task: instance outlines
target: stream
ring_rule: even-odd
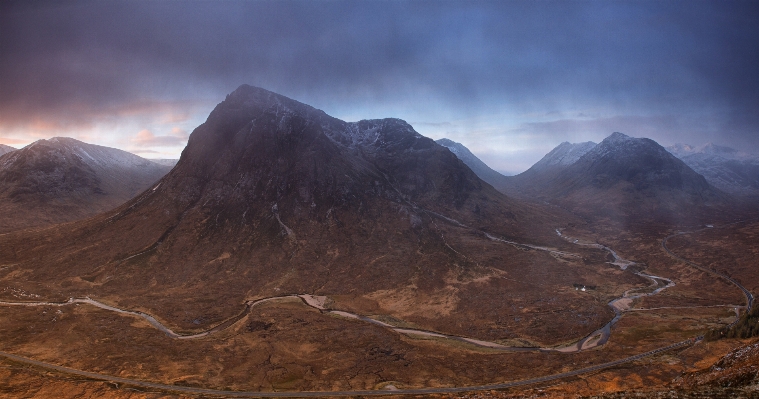
[[[84,304],[130,316],[142,318],[155,328],[173,339],[198,339],[223,331],[232,326],[245,317],[253,307],[267,302],[291,299],[299,299],[305,304],[324,313],[340,317],[363,321],[407,335],[452,340],[494,350],[514,352],[553,352],[572,353],[590,349],[606,344],[611,334],[611,328],[622,316],[625,312],[630,311],[632,302],[636,299],[657,294],[666,289],[675,285],[673,281],[662,277],[636,272],[634,273],[653,282],[648,288],[656,288],[648,293],[632,293],[646,288],[637,288],[628,290],[620,297],[608,302],[615,314],[614,318],[602,327],[573,344],[559,347],[518,347],[508,346],[493,342],[417,329],[397,327],[369,317],[324,307],[328,297],[308,294],[295,294],[270,297],[256,300],[246,301],[244,311],[207,330],[193,334],[180,334],[167,327],[151,315],[140,311],[126,310],[100,302],[89,297],[81,298],[71,298],[65,302],[16,302],[0,301],[1,306],[54,306],[58,307],[79,304]],[[606,250],[613,256],[615,261],[611,263],[623,270],[636,263],[622,258],[612,249],[600,244],[583,242],[577,239],[563,235],[560,230],[556,229],[558,235],[574,244]],[[487,234],[489,239],[510,245],[548,252],[565,257],[577,257],[578,255],[549,248],[514,242],[497,238]]]

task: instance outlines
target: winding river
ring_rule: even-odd
[[[160,322],[153,316],[144,312],[123,309],[97,301],[89,297],[81,298],[71,298],[65,302],[18,302],[0,301],[0,305],[9,306],[53,306],[57,307],[84,304],[126,315],[144,319],[151,325],[171,338],[181,340],[202,338],[223,331],[232,326],[242,319],[256,306],[267,302],[296,299],[324,314],[359,320],[392,330],[400,334],[457,341],[492,350],[515,352],[551,352],[574,353],[605,345],[611,334],[611,327],[618,322],[624,313],[631,310],[632,302],[636,299],[657,294],[666,289],[675,285],[673,281],[662,277],[636,272],[634,273],[651,281],[651,293],[633,293],[645,288],[639,288],[628,290],[620,297],[610,301],[608,305],[613,309],[615,316],[607,324],[572,344],[558,347],[520,347],[508,346],[493,342],[417,329],[397,327],[369,317],[339,310],[325,308],[327,297],[308,294],[295,294],[270,297],[246,302],[242,312],[205,331],[192,334],[181,334],[172,330]],[[560,229],[556,229],[557,235],[577,245],[601,249],[610,253],[616,260],[612,263],[623,270],[636,263],[622,258],[612,249],[597,243],[588,243],[562,234]],[[544,247],[504,240],[486,233],[488,239],[519,247],[523,247],[547,252],[564,257],[579,257],[576,254]]]

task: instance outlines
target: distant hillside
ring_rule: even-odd
[[[453,153],[477,175],[481,179],[496,188],[502,187],[507,177],[492,169],[472,153],[468,148],[461,144],[445,138],[436,140],[437,143],[447,148]]]
[[[685,144],[678,144],[668,147],[667,150],[679,158],[697,172],[705,177],[709,183],[726,192],[737,195],[750,195],[755,196],[759,195],[759,155],[744,153],[729,147],[718,146],[710,143],[703,146],[697,147]]]
[[[8,145],[0,144],[0,156],[13,151],[16,151],[17,149]]]
[[[625,224],[652,221],[675,224],[692,222],[696,217],[704,217],[728,208],[730,204],[730,198],[712,186],[700,175],[653,140],[642,138],[633,138],[620,133],[614,133],[597,145],[590,143],[573,144],[563,143],[526,172],[509,179],[509,183],[502,191],[508,194],[556,204],[591,218],[606,218]]]
[[[560,173],[569,166],[573,164],[589,151],[594,148],[597,144],[593,142],[573,143],[563,142],[547,154],[539,161],[526,171],[518,175],[504,179],[501,185],[495,188],[506,194],[517,197],[530,199],[531,198],[542,197],[546,188],[551,185],[551,181]]]
[[[177,164],[178,160],[179,159],[148,159],[149,161],[165,166],[173,167]]]
[[[125,202],[149,187],[172,168],[151,162],[133,154],[121,150],[89,144],[70,138],[58,137],[47,140],[39,140],[21,149],[0,156],[0,233],[22,228],[38,227],[85,218],[113,208]]]

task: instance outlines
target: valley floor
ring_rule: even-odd
[[[747,291],[755,291],[752,263],[759,223],[741,223],[733,226],[699,229],[696,233],[673,236],[667,244],[672,252],[687,259],[699,259],[699,269],[667,256],[657,241],[626,236],[600,244],[645,264],[645,275],[653,277],[649,286],[626,291],[638,295],[623,306],[624,314],[610,329],[609,341],[594,340],[600,347],[572,354],[532,352],[524,353],[499,353],[493,346],[416,334],[399,334],[383,322],[360,320],[363,315],[333,314],[324,305],[327,298],[303,297],[267,302],[224,326],[213,337],[199,336],[197,340],[177,342],[144,317],[121,314],[105,306],[90,309],[85,303],[60,306],[50,303],[33,306],[0,306],[2,350],[47,363],[124,378],[192,388],[270,392],[325,391],[352,391],[466,386],[494,384],[582,370],[699,337],[705,331],[734,321],[734,308],[742,306],[742,292],[731,284],[748,284]],[[687,345],[605,369],[535,383],[523,388],[462,394],[466,397],[715,397],[756,397],[757,377],[732,386],[691,383],[677,385],[676,378],[708,368],[733,349],[752,341],[725,340]],[[52,391],[59,397],[86,397],[143,398],[173,396],[169,391],[102,381],[7,359],[0,370],[0,396],[49,397]],[[570,241],[592,242],[588,232],[563,232]],[[28,303],[34,293],[13,291],[12,296],[22,296]],[[718,279],[710,269],[731,277]],[[624,264],[638,274],[633,262]]]

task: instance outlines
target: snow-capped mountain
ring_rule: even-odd
[[[590,217],[608,218],[628,224],[646,220],[654,220],[667,223],[678,223],[722,209],[729,203],[729,198],[709,184],[706,179],[654,141],[646,138],[633,138],[616,131],[597,145],[586,143],[574,145],[564,143],[527,171],[512,178],[505,192],[559,205]],[[570,156],[574,153],[584,152],[580,157]]]
[[[720,146],[710,143],[697,147],[685,144],[676,144],[666,149],[706,178],[709,183],[722,190],[732,194],[743,195],[759,195],[759,155],[744,152],[728,147]]]
[[[546,168],[559,167],[565,167],[573,164],[589,151],[594,148],[597,144],[593,142],[574,143],[564,142],[552,150],[539,161],[530,168],[534,170],[545,170]]]
[[[492,169],[477,157],[466,147],[460,143],[455,142],[446,138],[435,140],[440,145],[446,147],[474,172],[479,178],[497,188],[502,186],[506,177],[500,173]]]
[[[19,227],[35,227],[80,219],[116,207],[146,189],[169,171],[170,167],[157,164],[130,153],[117,149],[89,144],[71,138],[58,137],[47,140],[39,140],[21,149],[0,156],[0,208],[5,216],[0,221],[0,230],[9,231]]]
[[[1,144],[0,145],[0,156],[13,151],[16,151],[16,148],[7,145]]]

